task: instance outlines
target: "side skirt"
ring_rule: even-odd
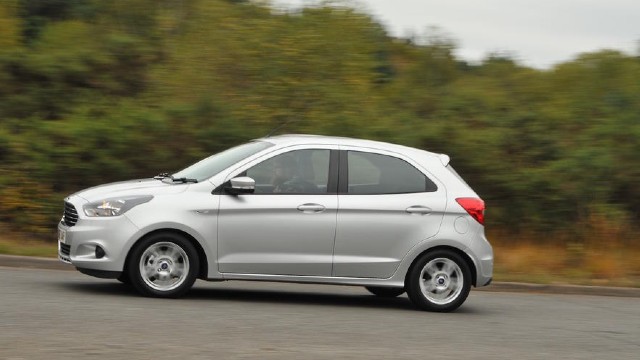
[[[404,281],[398,281],[392,278],[386,279],[364,278],[334,277],[308,276],[281,275],[261,274],[249,274],[225,273],[222,275],[225,280],[262,281],[273,282],[303,283],[314,284],[346,285],[355,286],[370,286],[393,287],[404,287]],[[220,281],[220,279],[210,279],[210,281]]]

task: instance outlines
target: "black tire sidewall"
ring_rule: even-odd
[[[399,296],[405,292],[404,288],[396,287],[385,287],[367,286],[366,289],[367,290],[371,293],[379,297],[382,297],[391,298]]]
[[[192,286],[196,279],[199,272],[199,260],[197,252],[193,245],[183,235],[172,233],[157,233],[143,239],[138,242],[131,251],[131,255],[128,260],[127,271],[130,283],[137,291],[143,295],[151,297],[156,297],[175,298],[184,295]],[[189,270],[185,281],[178,287],[169,291],[161,291],[151,288],[145,283],[139,270],[139,265],[140,259],[145,250],[154,244],[161,242],[168,242],[176,244],[184,250],[189,260]]]
[[[449,250],[442,249],[433,251],[426,253],[419,258],[411,269],[408,275],[405,288],[410,299],[417,307],[423,310],[438,312],[449,312],[455,310],[464,303],[470,291],[471,283],[471,272],[467,263],[459,254]],[[446,258],[455,262],[461,269],[463,276],[463,286],[462,290],[456,299],[447,304],[437,304],[430,301],[425,297],[420,288],[420,277],[422,270],[427,263],[435,258]]]
[[[131,283],[130,278],[128,272],[124,271],[123,271],[121,275],[117,278],[118,281],[126,285],[130,285]]]

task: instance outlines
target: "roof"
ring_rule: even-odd
[[[277,145],[302,144],[342,145],[363,147],[379,149],[404,153],[410,152],[410,153],[418,151],[435,156],[440,155],[434,153],[415,148],[385,142],[344,137],[317,135],[303,134],[285,134],[269,137],[261,138],[260,140],[268,141]]]

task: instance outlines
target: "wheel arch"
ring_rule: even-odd
[[[471,274],[471,283],[475,288],[477,281],[477,269],[475,264],[473,260],[467,253],[460,249],[456,247],[448,245],[439,245],[426,249],[421,252],[414,258],[405,275],[405,284],[415,265],[420,258],[427,253],[439,250],[447,250],[455,253],[460,256],[466,263],[470,270]]]
[[[181,230],[173,228],[159,228],[151,231],[138,238],[129,249],[126,256],[124,266],[124,273],[128,271],[128,266],[131,255],[136,246],[143,240],[151,236],[161,233],[167,233],[176,234],[182,236],[193,245],[197,253],[200,266],[199,267],[199,272],[197,278],[206,280],[208,275],[208,260],[205,252],[201,244],[190,234]]]

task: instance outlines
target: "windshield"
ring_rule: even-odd
[[[274,145],[263,141],[256,141],[237,146],[211,156],[200,161],[172,175],[176,178],[196,179],[200,181],[207,179],[238,162],[267,148]]]

